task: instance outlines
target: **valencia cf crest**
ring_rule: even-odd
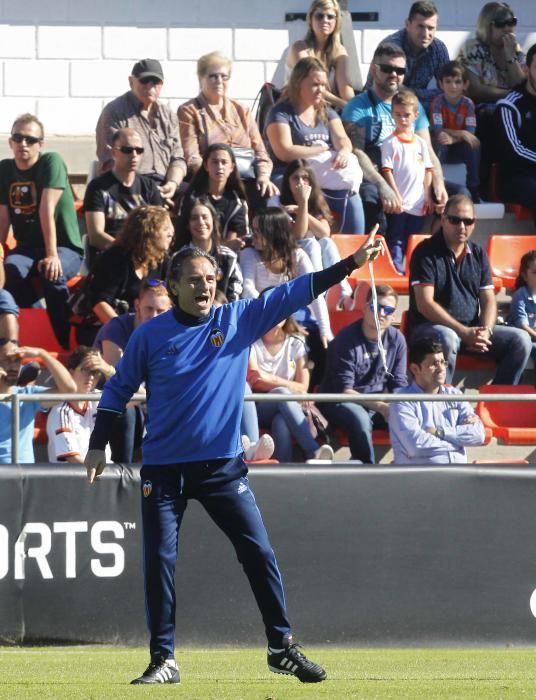
[[[142,489],[143,494],[144,498],[145,498],[149,497],[152,491],[152,482],[149,480],[147,480],[143,482]]]
[[[224,343],[225,337],[223,333],[220,329],[214,329],[211,333],[210,337],[210,341],[213,346],[217,348],[221,347]]]

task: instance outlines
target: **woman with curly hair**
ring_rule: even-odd
[[[341,42],[341,13],[338,0],[314,0],[309,9],[307,16],[308,31],[304,39],[296,42],[290,47],[287,58],[287,67],[290,71],[302,57],[312,56],[320,60],[325,66],[327,70],[329,83],[324,92],[324,99],[333,107],[340,110],[354,95],[354,91],[349,81],[347,64],[348,54]]]
[[[165,270],[166,256],[174,234],[174,230],[168,211],[161,206],[143,205],[130,212],[121,231],[112,245],[98,256],[93,267],[90,291],[92,310],[102,325],[118,315],[134,310],[134,301],[138,296],[142,281],[149,277],[161,279]]]

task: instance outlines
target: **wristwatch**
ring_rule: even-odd
[[[436,427],[436,435],[439,439],[444,440],[445,434],[445,432],[443,428],[442,427],[438,427],[437,429]]]

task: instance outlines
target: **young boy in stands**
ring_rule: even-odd
[[[418,115],[419,103],[415,94],[409,90],[402,90],[392,97],[392,114],[396,127],[394,132],[381,144],[382,174],[388,184],[398,197],[398,213],[387,214],[387,243],[397,270],[403,274],[404,270],[403,260],[409,235],[422,232],[425,220],[425,216],[433,211],[434,207],[432,199],[432,164],[426,142],[414,132],[414,125]]]
[[[443,93],[434,98],[431,103],[429,116],[432,132],[432,142],[441,163],[463,163],[466,167],[466,184],[474,203],[480,202],[479,187],[480,151],[480,140],[475,136],[476,124],[475,106],[471,99],[463,95],[469,85],[464,66],[457,61],[450,61],[441,68],[439,84]]]
[[[87,453],[89,444],[89,438],[94,426],[98,401],[77,400],[73,401],[66,400],[60,404],[55,405],[50,412],[47,422],[48,448],[48,458],[51,463],[65,462],[82,464]],[[103,369],[107,366],[99,352],[93,348],[85,346],[79,346],[67,360],[66,365],[76,385],[76,391],[82,394],[95,392],[98,383],[103,374]],[[111,462],[111,454],[107,447],[106,461]]]
[[[33,394],[51,391],[49,387],[32,385],[22,386],[17,386],[22,360],[26,358],[39,358],[49,372],[56,386],[56,390],[61,393],[71,393],[76,391],[76,383],[67,369],[44,349],[31,347],[19,347],[17,343],[10,339],[3,339],[4,343],[0,345],[0,394]],[[36,413],[47,406],[42,402],[20,401],[19,464],[34,463],[33,442],[33,433]],[[11,418],[12,414],[11,401],[1,401],[0,406],[0,464],[12,464]]]

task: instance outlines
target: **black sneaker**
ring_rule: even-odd
[[[300,650],[300,645],[290,643],[282,649],[273,649],[268,646],[267,661],[269,670],[275,673],[294,675],[302,682],[307,683],[313,683],[322,681],[327,678],[327,673],[321,666],[309,660]]]
[[[133,684],[141,684],[180,683],[179,671],[175,659],[166,659],[158,655],[153,658],[144,673],[139,677],[130,682]]]

